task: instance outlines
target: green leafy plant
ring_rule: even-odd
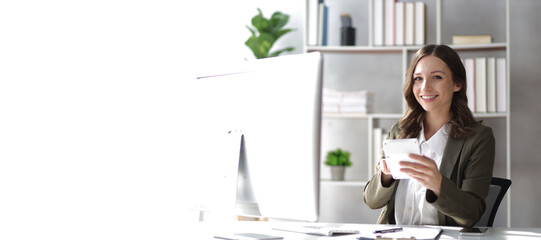
[[[348,167],[352,165],[352,163],[350,160],[350,152],[341,150],[340,148],[335,149],[337,150],[332,151],[328,151],[325,164],[329,166],[344,166]]]
[[[289,22],[289,15],[277,11],[273,13],[270,19],[264,17],[261,10],[258,8],[258,14],[252,18],[251,22],[253,27],[246,26],[252,34],[245,43],[252,51],[257,59],[277,56],[284,52],[290,52],[294,50],[294,47],[289,47],[269,53],[273,45],[280,37],[289,32],[293,31],[293,29],[287,28],[282,28]]]

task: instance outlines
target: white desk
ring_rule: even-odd
[[[189,239],[207,239],[212,240],[215,233],[227,231],[257,233],[279,236],[283,236],[285,240],[319,240],[324,239],[343,240],[347,239],[352,240],[356,240],[359,235],[345,235],[330,237],[312,235],[276,230],[271,229],[278,224],[295,224],[314,225],[343,226],[352,229],[363,231],[385,228],[385,225],[369,224],[363,224],[307,223],[289,222],[291,223],[276,222],[240,221],[229,224],[221,224],[199,223],[187,230],[190,234]],[[442,227],[444,230],[439,239],[493,239],[497,240],[506,239],[514,240],[529,239],[541,239],[541,228],[493,228],[489,229],[486,235],[482,237],[471,237],[459,236],[459,231],[462,227]]]

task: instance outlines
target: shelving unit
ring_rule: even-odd
[[[305,50],[308,52],[315,52],[313,51],[323,52],[352,53],[375,52],[393,52],[400,53],[404,51],[414,51],[418,50],[421,46],[305,46]],[[495,50],[505,50],[509,44],[506,43],[495,43],[488,45],[484,44],[474,45],[458,45],[446,44],[449,46],[458,51],[468,51]]]
[[[339,38],[338,21],[329,22],[328,35],[329,46],[310,46],[305,43],[305,52],[321,52],[324,56],[324,87],[331,86],[340,90],[367,90],[358,86],[376,89],[374,94],[381,98],[375,100],[374,113],[360,114],[347,114],[327,113],[323,114],[322,145],[322,159],[327,151],[334,147],[333,141],[345,143],[358,142],[358,147],[352,155],[352,161],[357,168],[347,169],[346,182],[333,182],[326,179],[326,168],[322,163],[322,183],[336,188],[345,187],[355,187],[360,192],[373,173],[373,142],[372,129],[379,127],[387,128],[403,116],[405,105],[402,95],[402,82],[410,60],[413,55],[421,46],[374,46],[372,21],[374,0],[326,0],[329,4],[329,20],[344,12],[352,13],[355,28],[362,29],[357,36],[357,46],[339,46],[339,41],[332,38]],[[445,44],[456,50],[461,57],[496,56],[506,58],[506,86],[507,112],[489,113],[474,113],[474,116],[493,128],[497,142],[494,175],[511,179],[510,140],[510,21],[509,12],[510,0],[494,1],[490,0],[478,1],[474,4],[465,0],[417,0],[426,3],[426,43]],[[491,34],[494,40],[493,44],[471,45],[452,45],[452,36],[461,34]],[[505,224],[509,227],[511,223],[511,204],[510,193],[507,194],[498,214],[506,214]],[[453,11],[457,8],[462,9],[469,4],[473,5],[465,15],[475,11],[475,15],[462,16],[460,11]],[[358,131],[358,139],[343,135],[349,125],[353,131]],[[459,22],[478,17],[484,22],[466,25]],[[372,67],[380,61],[386,72],[379,72]],[[379,85],[389,85],[389,92],[381,92]],[[338,133],[333,133],[333,128],[339,128]],[[505,21],[498,17],[505,14]],[[491,26],[483,27],[486,21]],[[359,8],[353,8],[354,4],[358,4]],[[362,77],[376,80],[373,82]],[[341,10],[341,3],[346,6]],[[487,29],[495,32],[484,32]],[[322,191],[322,199],[326,197]],[[311,0],[306,0],[307,6]],[[366,66],[369,61],[372,65]],[[333,12],[333,8],[339,9]],[[308,38],[308,32],[304,35]]]

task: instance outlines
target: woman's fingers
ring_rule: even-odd
[[[435,162],[431,159],[425,156],[410,154],[409,157],[414,160],[414,162],[400,161],[401,171],[407,174],[411,177],[416,180],[422,185],[426,188],[432,190],[438,197],[441,187],[441,179],[442,177]]]
[[[381,171],[385,174],[389,175],[391,174],[390,170],[387,166],[386,161],[387,160],[383,159],[380,161],[380,165]]]

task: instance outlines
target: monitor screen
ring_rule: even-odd
[[[209,198],[216,198],[216,193],[222,191],[219,205],[226,208],[228,200],[235,199],[237,215],[259,215],[266,218],[317,221],[319,204],[319,177],[320,155],[322,58],[320,52],[303,54],[282,56],[252,61],[224,70],[198,76],[194,85],[195,97],[193,101],[198,106],[196,115],[200,118],[197,122],[198,144],[205,144],[208,150],[204,154],[209,167],[202,174],[213,175],[206,178],[200,193]]]

